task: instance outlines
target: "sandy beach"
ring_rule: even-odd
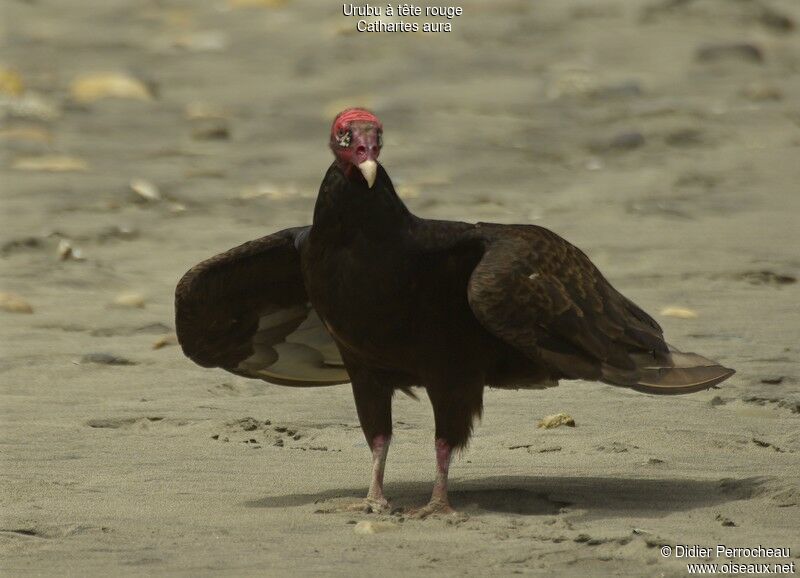
[[[687,562],[800,564],[800,239],[800,5],[794,0],[464,0],[450,32],[356,32],[358,18],[343,16],[342,5],[300,0],[76,0],[71,2],[7,0],[1,7],[0,93],[0,573],[6,576],[393,576],[580,575],[687,576]],[[734,377],[708,392],[666,398],[579,380],[541,391],[486,390],[485,412],[469,447],[451,466],[452,502],[460,515],[424,520],[407,519],[402,510],[427,501],[434,475],[432,410],[426,399],[394,398],[395,433],[386,471],[386,493],[397,510],[394,514],[326,513],[342,500],[366,494],[371,464],[348,385],[305,390],[281,387],[199,367],[184,357],[174,340],[173,295],[178,278],[193,264],[242,242],[310,221],[318,186],[331,160],[326,138],[333,115],[353,104],[372,108],[385,124],[383,163],[412,212],[428,218],[536,224],[550,228],[584,250],[614,286],[658,319],[670,343],[738,370]],[[679,557],[676,546],[790,547],[789,557]],[[574,417],[576,428],[537,429],[539,419],[562,411]]]

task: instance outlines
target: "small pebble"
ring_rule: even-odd
[[[113,302],[114,306],[126,308],[145,308],[145,300],[143,295],[139,293],[122,293],[115,298]]]
[[[569,415],[565,413],[559,413],[551,415],[545,417],[536,424],[538,428],[550,429],[562,426],[576,427],[576,424],[573,418]]]
[[[162,336],[155,340],[152,345],[152,349],[160,349],[167,346],[176,345],[178,342],[176,334],[172,333],[167,335]]]
[[[126,74],[120,73],[99,73],[84,75],[74,80],[70,87],[70,92],[74,101],[81,103],[90,103],[101,99],[114,98],[141,100],[153,100],[152,90],[141,81]]]
[[[149,180],[143,179],[135,179],[130,182],[130,188],[143,199],[147,201],[158,201],[162,200],[162,196],[157,186]]]
[[[691,309],[683,307],[671,306],[662,309],[660,313],[662,316],[671,317],[682,319],[693,319],[698,317],[698,313]]]
[[[60,260],[64,261],[69,260],[74,260],[79,261],[84,259],[81,250],[76,248],[66,239],[60,239],[57,249],[57,253]]]
[[[30,303],[19,295],[9,292],[0,292],[0,310],[14,313],[33,314],[33,309]]]

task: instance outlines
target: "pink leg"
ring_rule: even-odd
[[[372,446],[373,465],[371,482],[366,501],[368,506],[374,511],[379,511],[388,509],[389,505],[383,493],[383,486],[385,465],[391,438],[383,435],[378,435],[373,438],[371,446]]]
[[[391,437],[384,435],[376,435],[371,441],[372,457],[372,474],[370,486],[366,498],[355,502],[349,501],[333,504],[317,511],[322,513],[345,512],[379,513],[388,511],[390,506],[383,492],[383,484],[385,464]]]
[[[435,441],[436,463],[436,477],[432,495],[431,502],[439,502],[449,506],[447,494],[449,466],[451,459],[451,448],[444,439],[439,438]]]
[[[448,476],[452,450],[451,446],[442,437],[435,440],[436,458],[436,477],[431,498],[429,502],[426,506],[411,511],[410,516],[418,518],[425,518],[431,515],[455,513],[448,501]]]

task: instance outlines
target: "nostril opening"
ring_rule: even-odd
[[[374,145],[371,147],[371,151],[375,154],[377,154],[378,150],[378,147],[375,145]]]
[[[362,154],[366,153],[366,147],[362,145],[359,145],[356,150],[357,154]]]

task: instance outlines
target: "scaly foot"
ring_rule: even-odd
[[[362,501],[362,510],[366,513],[388,513],[390,510],[390,505],[388,501],[385,497],[382,496],[378,498],[374,498],[368,497]]]
[[[409,518],[424,519],[429,517],[433,517],[453,515],[457,513],[449,504],[448,502],[436,499],[432,499],[428,504],[422,507],[413,509],[408,512]]]

